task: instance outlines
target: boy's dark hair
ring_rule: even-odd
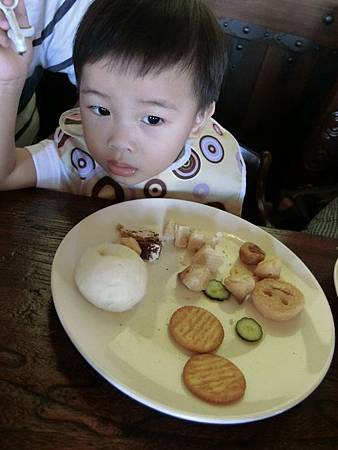
[[[83,67],[87,63],[91,64],[106,59],[111,64],[126,70],[130,67],[135,68],[137,76],[143,76],[149,73],[158,73],[162,70],[178,65],[181,69],[190,71],[199,107],[205,108],[218,98],[227,62],[223,32],[215,17],[202,0],[96,0],[88,9],[79,26],[75,39],[73,56],[76,77],[79,84]]]

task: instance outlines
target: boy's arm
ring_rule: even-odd
[[[27,40],[27,45],[28,51],[23,55],[18,55],[11,45],[11,41],[7,37],[8,24],[1,12],[0,14],[0,189],[4,190],[35,186],[36,182],[36,175],[33,161],[28,151],[24,149],[16,149],[15,144],[15,124],[19,100],[26,77],[28,68],[32,55],[32,49],[31,42]],[[29,26],[28,21],[23,0],[20,0],[17,9],[15,10],[19,24],[22,26]],[[7,0],[10,5],[12,0]]]
[[[29,152],[25,149],[17,149],[15,146],[15,125],[18,103],[22,88],[22,85],[7,84],[1,83],[0,86],[0,173],[0,190],[8,190],[34,186],[36,185],[36,174],[33,160]]]

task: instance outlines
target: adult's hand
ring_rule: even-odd
[[[4,14],[0,9],[0,83],[11,84],[11,83],[16,84],[18,81],[23,82],[26,78],[28,67],[32,57],[32,39],[26,39],[27,52],[21,55],[17,53],[11,39],[7,36],[7,32],[9,29],[9,25]],[[18,4],[14,11],[18,22],[19,26],[25,28],[29,27],[29,22],[25,6],[24,0],[19,0]],[[2,0],[3,4],[11,6],[13,4],[13,0]]]

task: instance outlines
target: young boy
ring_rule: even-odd
[[[80,98],[80,108],[68,111],[62,115],[53,140],[46,140],[25,149],[14,149],[14,128],[16,109],[31,54],[17,55],[8,46],[5,37],[0,35],[0,111],[7,120],[0,123],[0,189],[14,189],[33,186],[60,190],[85,195],[110,197],[114,202],[143,197],[170,197],[215,204],[234,214],[240,214],[245,190],[245,168],[236,140],[212,119],[226,65],[226,56],[222,31],[216,20],[204,3],[196,0],[96,0],[89,8],[80,24],[75,40],[73,57]],[[23,26],[28,24],[24,15],[20,19]]]

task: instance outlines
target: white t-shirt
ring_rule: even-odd
[[[75,85],[76,83],[72,60],[73,42],[80,21],[93,0],[24,0],[30,25],[34,27],[33,46],[33,55],[24,89],[21,96],[16,127],[16,140],[17,146],[23,146],[34,141],[39,127],[39,121],[35,103],[34,93],[44,70],[63,73],[67,74],[70,81]]]
[[[33,40],[33,59],[29,69],[28,78],[32,75],[37,67],[57,72],[67,73],[71,82],[75,85],[75,80],[74,71],[72,63],[72,54],[74,37],[80,22],[84,14],[93,0],[26,0],[25,3],[30,24],[34,26],[35,32]]]

